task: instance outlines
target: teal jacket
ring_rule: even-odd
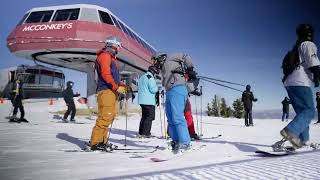
[[[152,74],[153,73],[148,72],[146,73],[140,77],[138,87],[138,103],[141,105],[156,105],[155,96],[155,95],[158,90],[158,88],[155,80]]]

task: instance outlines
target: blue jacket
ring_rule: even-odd
[[[158,90],[158,88],[155,80],[152,74],[153,73],[148,72],[146,73],[140,77],[138,87],[138,103],[144,105],[154,105],[154,107],[156,103],[155,100],[155,95]]]

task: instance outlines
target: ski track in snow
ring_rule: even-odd
[[[244,120],[207,117],[203,117],[203,134],[207,137],[212,137],[222,133],[222,136],[216,139],[207,139],[193,143],[197,145],[205,144],[207,146],[200,150],[192,152],[165,162],[151,162],[150,157],[164,158],[172,156],[170,151],[164,150],[167,146],[167,141],[163,139],[140,139],[134,138],[139,126],[140,114],[131,114],[128,119],[127,148],[150,148],[159,145],[160,149],[152,154],[145,153],[129,154],[120,151],[113,153],[91,152],[63,152],[67,150],[78,150],[82,148],[85,141],[89,140],[95,121],[85,117],[76,117],[78,122],[86,124],[71,124],[57,123],[61,117],[50,113],[60,110],[67,109],[62,99],[54,100],[54,105],[49,107],[49,101],[29,102],[25,104],[26,117],[31,124],[22,124],[8,123],[6,117],[11,109],[11,103],[5,100],[5,104],[0,104],[0,179],[93,179],[97,178],[110,179],[220,179],[320,179],[320,151],[309,152],[275,158],[262,158],[255,155],[254,150],[270,150],[270,145],[281,138],[278,132],[287,124],[278,119],[262,120],[254,119],[255,127],[243,127]],[[113,127],[110,142],[124,149],[125,117],[116,117]],[[312,125],[310,127],[310,137],[312,142],[320,142],[320,125]],[[159,109],[157,107],[156,118],[152,126],[152,135],[162,136],[160,129]],[[86,107],[76,102],[77,108]],[[140,154],[143,158],[133,158]],[[194,118],[196,127],[196,118]],[[133,107],[132,103],[129,107]]]

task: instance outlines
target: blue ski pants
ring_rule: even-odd
[[[296,113],[296,115],[294,118],[287,126],[288,131],[300,138],[301,142],[305,142],[309,140],[309,125],[312,119],[314,118],[315,114],[315,110],[312,91],[310,87],[302,86],[289,86],[287,87],[286,88],[287,92],[293,107]]]
[[[190,138],[188,129],[186,121],[184,116],[184,112],[188,93],[185,85],[178,85],[173,87],[166,92],[166,103],[165,101],[166,114],[168,121],[169,131],[171,139],[179,143],[179,145],[189,145],[190,143]]]

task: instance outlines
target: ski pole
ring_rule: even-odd
[[[195,95],[195,103],[196,113],[197,127],[197,131],[199,134],[199,124],[198,117],[197,104],[197,98]]]
[[[126,122],[125,137],[125,142],[124,146],[126,147],[127,146],[126,142],[127,134],[127,128],[128,114],[128,100],[126,96],[125,101],[125,110]]]
[[[162,139],[164,136],[163,131],[162,118],[161,104],[162,102],[161,103],[161,98],[159,98],[159,105],[160,115],[160,119],[161,131],[161,135]]]
[[[111,133],[113,125],[114,119],[113,120],[110,126],[107,138],[106,144],[108,144]]]
[[[202,131],[203,130],[202,127],[203,122],[202,119],[203,114],[201,113],[203,113],[202,108],[202,86],[200,86],[200,96],[201,94],[200,101],[200,114],[201,112],[200,119],[200,136],[203,136]]]
[[[165,139],[169,138],[168,137],[168,133],[166,125],[166,115],[165,111],[166,113],[165,105],[163,107],[164,114],[163,119],[164,129]],[[162,90],[161,93],[162,99],[162,103],[165,104],[164,98],[164,90]]]
[[[114,118],[111,123],[107,137],[106,145],[107,144],[108,144],[111,133],[114,121],[116,120]],[[118,97],[118,102],[120,100]]]

